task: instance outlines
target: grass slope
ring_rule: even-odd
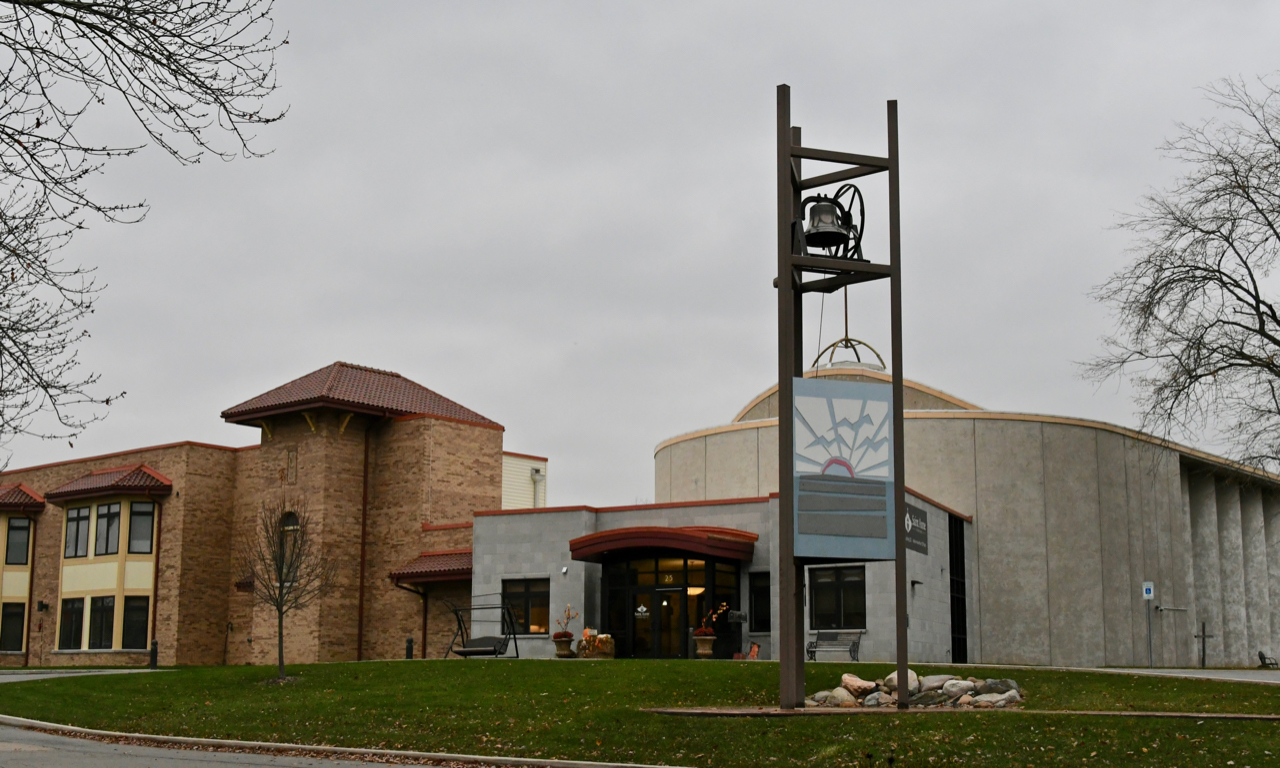
[[[166,673],[72,678],[0,685],[0,713],[110,730],[282,742],[700,766],[847,765],[935,766],[956,763],[1015,765],[1213,765],[1258,766],[1278,764],[1280,723],[1057,716],[995,711],[953,714],[747,719],[670,717],[637,712],[643,706],[769,706],[776,702],[778,666],[768,662],[610,661],[485,661],[377,662],[289,667],[298,680],[287,686],[264,685],[274,671],[263,667],[186,668]],[[1021,670],[1012,674],[1029,693],[1028,708],[1280,713],[1280,687],[1114,675]],[[809,692],[832,687],[847,670],[873,680],[891,671],[890,665],[812,664],[808,666]],[[978,676],[1009,675],[970,668]],[[921,674],[947,670],[913,666]]]

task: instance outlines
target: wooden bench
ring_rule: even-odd
[[[1260,668],[1269,669],[1275,669],[1280,668],[1280,665],[1277,664],[1277,660],[1273,657],[1266,656],[1262,651],[1258,651],[1258,656],[1260,660]]]
[[[809,661],[816,661],[817,652],[823,650],[843,651],[847,650],[851,661],[857,662],[859,654],[862,632],[818,631],[815,639],[809,642],[805,648]]]

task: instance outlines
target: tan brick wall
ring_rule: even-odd
[[[418,657],[424,650],[422,597],[394,587],[387,575],[423,551],[469,548],[471,528],[424,532],[421,526],[470,522],[474,511],[501,507],[502,431],[430,418],[391,420],[355,415],[344,424],[342,412],[314,411],[311,422],[297,414],[272,418],[270,439],[263,431],[257,448],[236,450],[184,444],[0,474],[2,482],[23,482],[43,493],[97,469],[145,463],[173,480],[174,493],[161,501],[155,635],[163,664],[275,664],[276,616],[270,607],[255,606],[252,595],[234,590],[240,575],[233,555],[238,539],[251,534],[260,506],[284,495],[305,503],[315,520],[325,554],[338,565],[335,585],[326,598],[285,618],[286,663],[354,660],[358,655],[359,573],[365,434],[369,429],[369,485],[364,602],[364,658],[403,658],[406,637],[413,636]],[[31,600],[43,600],[51,609],[33,614],[30,641],[31,665],[146,663],[146,654],[55,654],[64,509],[50,506],[36,520]],[[470,605],[470,581],[431,584],[425,649],[429,658],[443,654],[455,628],[448,605]],[[20,664],[21,657],[4,656],[0,666]],[[290,454],[296,456],[296,472],[290,477]]]
[[[435,525],[470,522],[474,511],[499,508],[501,501],[502,431],[432,419],[411,419],[386,423],[376,430],[373,451],[366,583],[365,658],[402,658],[406,636],[413,636],[419,648],[422,642],[422,599],[394,586],[387,575],[425,551],[470,548],[471,528],[423,532],[422,523]],[[470,582],[430,586],[432,612],[428,621],[428,634],[434,636],[439,626],[447,626],[447,635],[442,642],[432,636],[431,645],[447,642],[453,631],[453,619],[445,609],[436,595],[445,595],[456,605],[470,605]]]
[[[14,470],[0,474],[0,483],[22,482],[43,494],[92,471],[144,463],[172,480],[174,493],[160,501],[158,532],[159,553],[154,636],[159,644],[159,660],[162,665],[212,663],[197,640],[188,654],[178,647],[178,628],[182,619],[182,600],[189,599],[192,604],[186,615],[198,624],[216,621],[219,601],[225,602],[211,584],[204,585],[196,574],[203,568],[217,568],[226,556],[204,542],[210,530],[216,536],[220,522],[215,518],[206,531],[201,531],[201,520],[187,521],[188,501],[196,501],[193,514],[202,517],[204,508],[231,494],[230,471],[238,455],[236,451],[186,443],[49,466]],[[31,599],[47,603],[49,610],[33,614],[29,637],[31,666],[95,663],[83,661],[89,654],[55,654],[57,623],[60,601],[59,581],[62,561],[64,509],[50,504],[36,517],[36,526]],[[189,466],[194,462],[200,472],[209,475],[205,468],[213,466],[225,468],[219,479],[198,477],[188,490]],[[184,569],[192,575],[192,590],[181,588]],[[188,534],[194,536],[192,552],[185,552]],[[111,659],[122,654],[91,654]]]

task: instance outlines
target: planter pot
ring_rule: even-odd
[[[710,658],[713,654],[713,644],[715,640],[715,636],[695,636],[694,639],[697,647],[696,652],[697,658],[704,659]]]
[[[553,639],[556,649],[556,658],[575,658],[575,654],[572,648],[573,638],[565,638],[563,639]]]

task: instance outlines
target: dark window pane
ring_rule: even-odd
[[[90,518],[90,508],[80,508],[68,509],[66,515],[67,522],[66,529],[66,543],[64,555],[66,558],[85,557],[88,553],[88,545]]]
[[[750,632],[769,632],[771,628],[771,609],[770,576],[769,572],[762,572],[749,574],[750,584]]]
[[[866,619],[865,569],[861,567],[812,569],[810,575],[811,629],[832,630],[866,629]]]
[[[687,564],[688,584],[698,586],[705,585],[706,581],[706,562],[702,560],[689,559]]]
[[[63,599],[62,604],[59,638],[59,650],[76,650],[82,647],[84,603],[83,597],[73,599]]]
[[[121,640],[121,649],[148,649],[147,634],[149,618],[149,597],[143,596],[124,597],[124,603]]]
[[[95,548],[95,556],[118,554],[120,515],[120,503],[97,505],[97,522]]]
[[[14,517],[8,520],[7,538],[5,564],[10,565],[26,565],[28,561],[28,555],[30,531],[30,520],[26,518]]]
[[[88,649],[108,649],[112,647],[115,605],[113,595],[104,597],[93,597],[90,601],[90,620],[88,644]]]
[[[128,552],[132,554],[150,554],[152,550],[152,545],[154,522],[154,503],[133,502],[131,506],[129,529],[129,539]]]
[[[523,634],[544,634],[549,632],[550,621],[549,598],[549,579],[537,579],[533,580],[503,580],[503,602],[511,611],[516,623],[517,632]]]
[[[0,615],[0,651],[21,651],[23,647],[23,634],[26,609],[24,603],[4,603]]]

